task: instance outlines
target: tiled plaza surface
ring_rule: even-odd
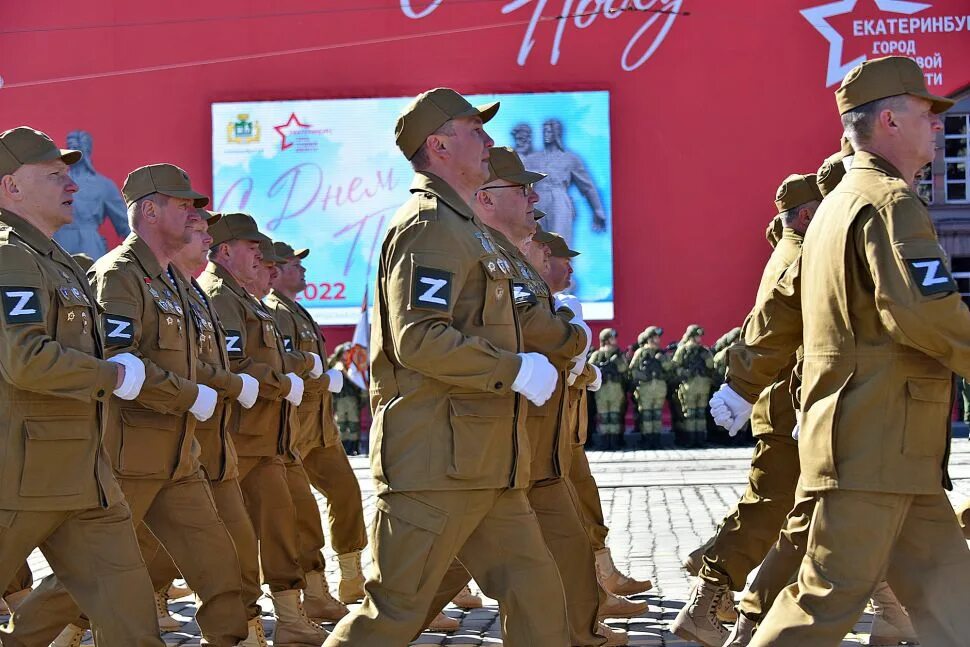
[[[680,567],[682,557],[706,539],[737,500],[745,485],[751,448],[712,448],[696,450],[589,452],[593,471],[599,482],[604,510],[611,529],[608,541],[619,569],[653,581],[655,587],[641,598],[649,602],[649,611],[639,618],[608,621],[610,625],[629,632],[631,645],[652,647],[668,645],[687,647],[694,644],[673,637],[668,628],[687,596],[691,580]],[[424,633],[415,645],[458,646],[501,645],[496,602],[486,599],[484,608],[466,612],[450,606],[445,613],[462,621],[460,630],[452,634]],[[956,486],[950,497],[955,506],[970,497],[970,444],[965,438],[955,440],[950,469]],[[199,646],[199,633],[193,617],[197,606],[190,597],[170,604],[175,617],[186,622],[183,631],[164,634],[168,645]],[[366,519],[373,517],[375,498],[365,456],[351,459],[363,489]],[[842,645],[867,644],[869,617],[864,615]],[[338,577],[335,558],[327,547],[328,577],[334,591]],[[36,551],[30,561],[38,577],[50,572],[41,555]],[[272,635],[272,619],[268,599],[262,599],[268,635]],[[319,495],[321,509],[327,504]],[[535,601],[540,613],[542,600]]]

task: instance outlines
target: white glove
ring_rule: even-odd
[[[558,373],[545,356],[538,353],[519,353],[518,356],[522,359],[520,369],[511,387],[513,391],[521,393],[532,402],[538,406],[544,404],[552,394],[558,381]]]
[[[587,386],[587,390],[594,392],[598,391],[602,385],[602,375],[600,369],[594,365],[590,365],[595,373],[595,379]]]
[[[341,391],[343,387],[344,379],[343,373],[338,369],[330,369],[325,372],[330,378],[328,389],[330,393],[337,393]]]
[[[295,406],[299,406],[302,401],[304,390],[304,382],[299,376],[292,372],[285,375],[289,379],[291,387],[289,393],[285,398],[288,401]]]
[[[798,410],[795,413],[796,418],[796,422],[793,428],[792,435],[793,439],[798,440],[800,433],[801,414]]]
[[[734,437],[747,422],[751,416],[752,405],[735,392],[726,382],[712,397],[709,403],[712,416],[717,424],[728,430],[729,436]]]
[[[254,405],[258,397],[259,383],[255,378],[245,373],[237,374],[243,380],[243,386],[241,391],[236,400],[245,408],[248,409]]]
[[[108,359],[107,361],[120,364],[124,367],[125,372],[122,384],[113,391],[116,396],[124,400],[133,400],[139,395],[145,380],[145,366],[142,360],[130,353],[121,353]]]
[[[198,394],[196,399],[189,411],[195,416],[198,421],[206,421],[212,416],[218,399],[216,391],[209,387],[203,384],[198,384]]]
[[[577,375],[581,373],[585,365],[586,355],[591,345],[592,339],[592,331],[583,319],[583,313],[581,304],[578,298],[571,294],[559,293],[555,295],[555,300],[557,307],[565,307],[572,311],[574,316],[570,323],[580,326],[584,331],[586,338],[585,346],[582,352],[573,358],[573,363],[569,371]]]
[[[557,307],[567,307],[573,312],[576,317],[583,319],[583,312],[581,303],[577,297],[571,294],[563,293],[556,293],[555,298]]]
[[[323,367],[321,359],[319,355],[311,352],[310,354],[313,358],[313,367],[309,373],[310,378],[315,379],[319,378],[323,373]]]

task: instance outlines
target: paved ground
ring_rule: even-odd
[[[590,453],[592,468],[600,484],[604,510],[611,528],[609,539],[617,565],[624,571],[653,580],[655,588],[644,597],[650,604],[649,613],[632,620],[609,620],[610,625],[628,630],[632,645],[652,647],[670,645],[685,647],[692,645],[673,636],[666,630],[686,598],[691,581],[680,568],[681,557],[705,540],[736,501],[745,486],[750,448]],[[457,646],[501,645],[495,601],[487,600],[485,608],[467,613],[451,607],[445,613],[461,619],[462,629],[451,635],[425,633],[415,644]],[[956,505],[970,497],[970,443],[963,439],[955,441],[951,467],[956,487],[950,498]],[[195,607],[190,598],[170,603],[176,617],[187,622],[182,632],[165,634],[169,645],[199,645],[198,627],[193,620]],[[351,459],[361,482],[368,519],[372,517],[375,498],[364,457]],[[842,645],[866,644],[869,617],[863,617]],[[50,572],[41,555],[35,552],[30,563],[39,576]],[[338,578],[332,553],[328,553],[330,582],[334,587]],[[268,603],[264,600],[268,633],[273,629]]]

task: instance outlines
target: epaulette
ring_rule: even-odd
[[[6,224],[0,224],[0,244],[8,244],[11,234],[17,235],[16,234],[12,227]]]
[[[430,222],[437,221],[438,217],[438,200],[437,196],[429,192],[420,192],[415,194],[417,200],[418,206],[417,220],[421,221]]]

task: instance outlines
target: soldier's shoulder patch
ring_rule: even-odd
[[[923,295],[928,296],[936,294],[946,294],[957,291],[958,287],[945,262],[939,258],[910,258],[904,259],[916,284]]]
[[[284,350],[290,352],[288,351],[293,351],[293,340],[292,336],[286,335],[283,338],[283,342]]]
[[[453,272],[415,264],[413,267],[411,281],[412,286],[410,304],[411,308],[427,309],[445,311],[451,310],[452,302],[452,294]]]
[[[2,297],[2,302],[4,317],[6,324],[36,323],[42,321],[39,293],[38,289],[34,287],[3,286],[0,290]]]
[[[134,337],[134,320],[130,317],[108,313],[103,315],[105,341],[107,347],[120,347],[132,344]]]
[[[516,306],[535,305],[538,303],[538,299],[532,286],[525,282],[513,282],[513,298]]]
[[[242,357],[244,354],[241,332],[239,330],[225,329],[226,350],[229,357],[234,358]]]

